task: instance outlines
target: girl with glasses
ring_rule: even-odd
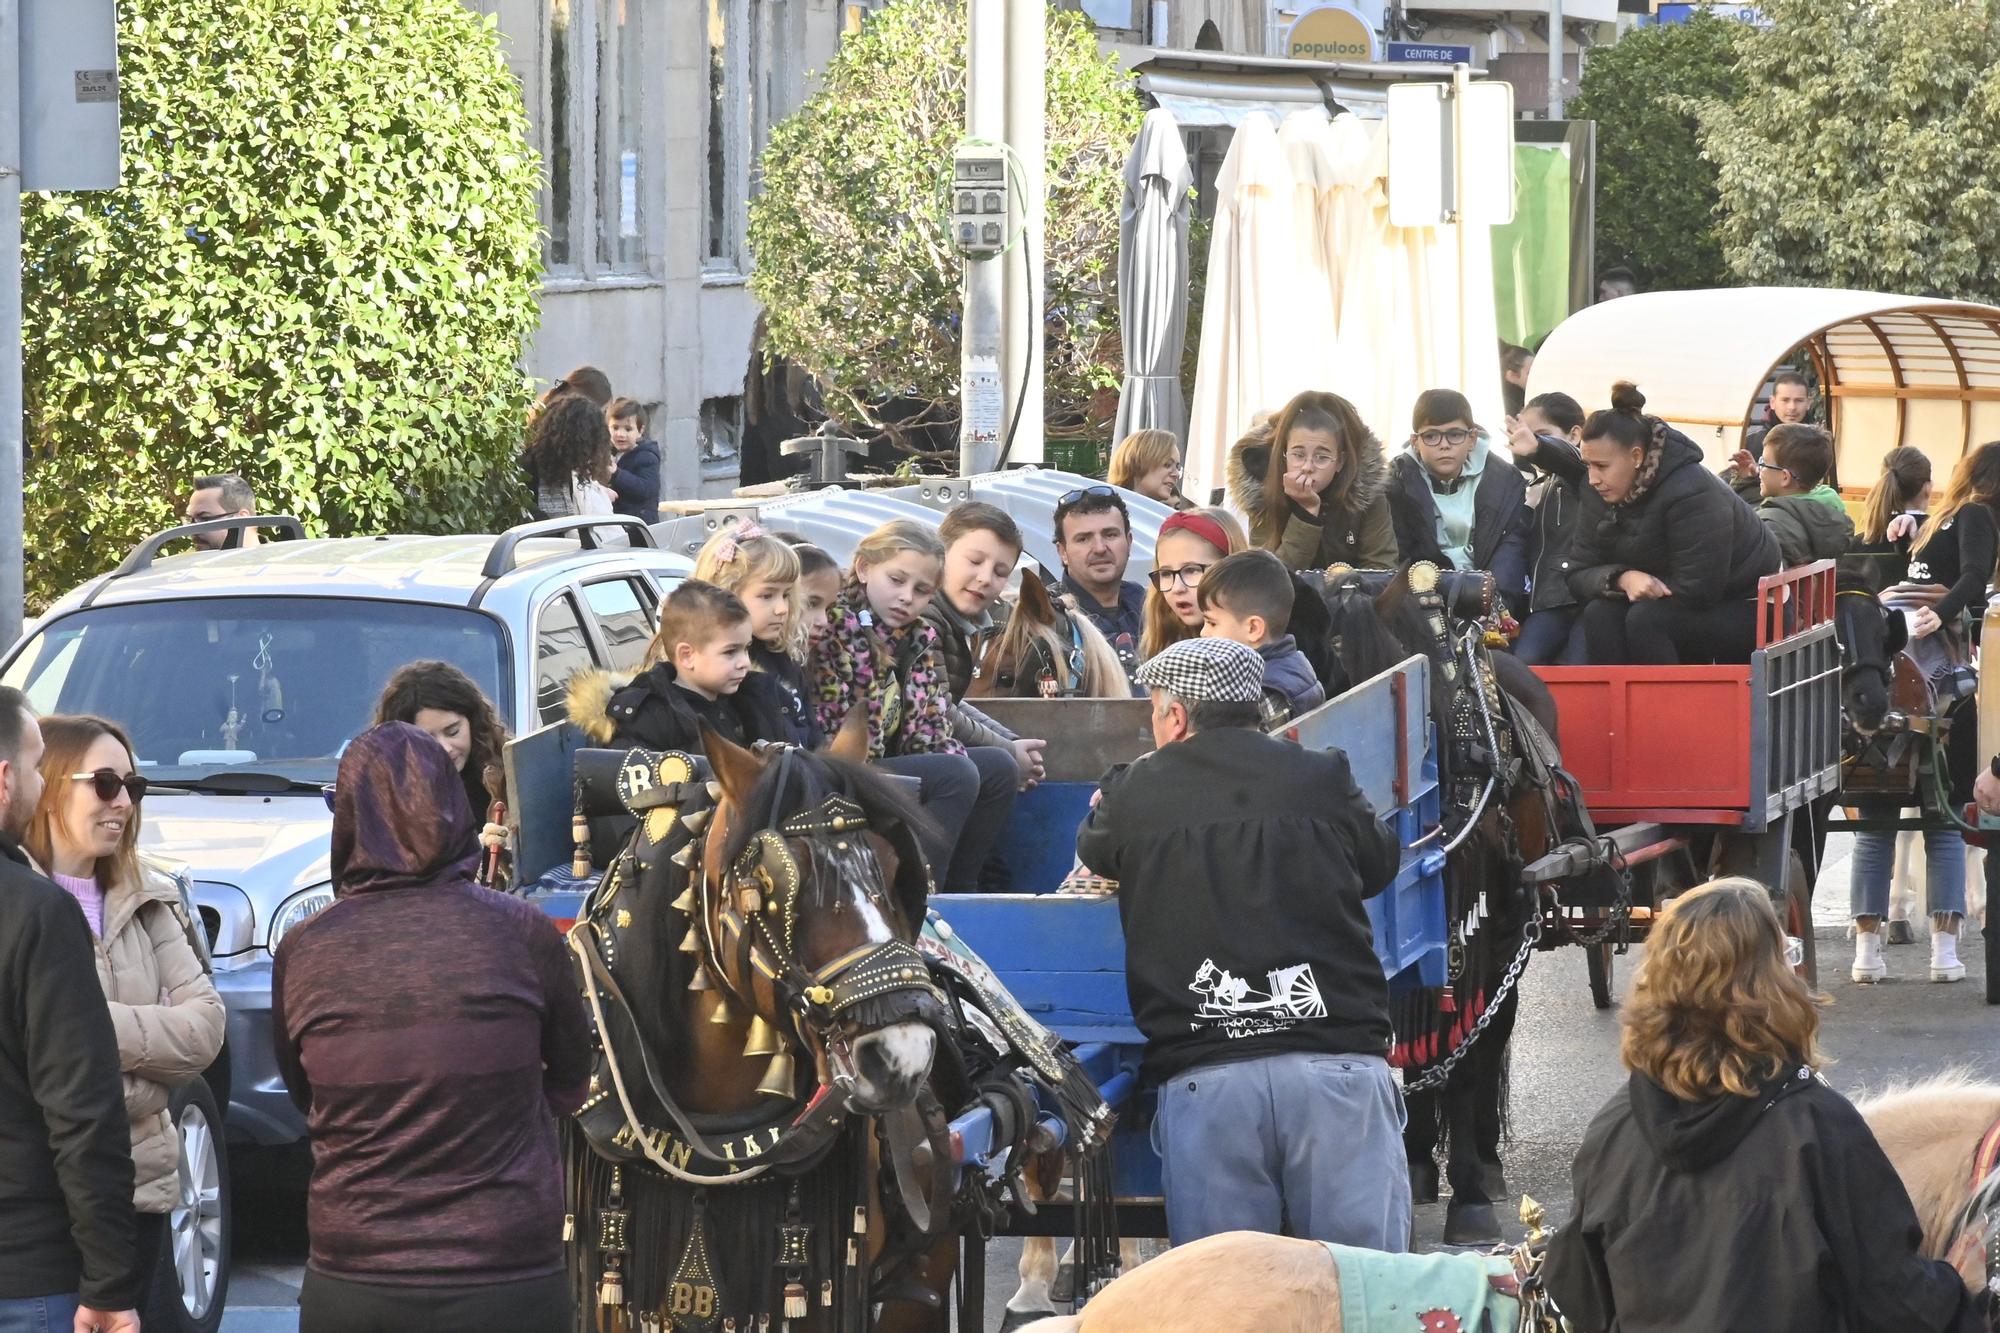
[[[1426,560],[1442,568],[1491,571],[1510,611],[1518,617],[1527,611],[1528,553],[1532,517],[1526,505],[1526,484],[1520,472],[1504,460],[1495,458],[1465,396],[1455,390],[1435,389],[1420,394],[1413,410],[1411,438],[1392,463],[1389,499],[1402,563]]]
[[[1349,402],[1331,393],[1312,391],[1297,395],[1271,422],[1255,424],[1232,448],[1228,465],[1228,486],[1232,504],[1250,519],[1250,534],[1256,544],[1276,552],[1290,570],[1312,570],[1342,563],[1359,568],[1392,569],[1399,561],[1396,535],[1385,492],[1387,473],[1382,448]]]
[[[117,724],[91,716],[51,716],[41,721],[46,750],[40,768],[44,789],[23,842],[24,849],[81,905],[95,938],[98,981],[108,1000],[123,1070],[134,1168],[141,1312],[155,1281],[174,1282],[171,1271],[161,1274],[169,1211],[179,1204],[179,1136],[168,1107],[173,1089],[201,1075],[221,1051],[225,1012],[192,942],[192,929],[174,879],[142,862],[136,851],[145,778],[138,776],[129,739]]]
[[[1203,621],[1198,595],[1200,580],[1209,567],[1249,546],[1245,533],[1233,515],[1221,508],[1201,508],[1171,515],[1162,525],[1155,544],[1155,566],[1151,573],[1144,606],[1141,660],[1149,659],[1174,642],[1199,637]]]

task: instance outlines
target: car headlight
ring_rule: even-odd
[[[284,902],[275,914],[269,931],[268,948],[275,954],[283,937],[291,930],[333,903],[334,897],[332,885],[328,884],[314,887],[293,895]]]

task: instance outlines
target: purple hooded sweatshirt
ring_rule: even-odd
[[[289,1094],[307,1116],[315,1161],[308,1200],[311,1270],[339,1279],[418,1286],[478,1285],[550,1276],[563,1268],[563,1199],[555,1120],[581,1102],[590,1058],[585,1017],[566,949],[552,922],[530,904],[475,885],[476,824],[445,749],[413,725],[390,722],[354,739],[338,770],[331,854],[336,903],[286,935],[272,977],[274,1043]]]

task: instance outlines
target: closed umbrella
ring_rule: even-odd
[[[1300,389],[1310,387],[1316,355],[1296,334],[1301,323],[1293,175],[1273,120],[1262,112],[1247,115],[1238,127],[1216,183],[1218,206],[1210,251],[1199,362],[1187,438],[1184,491],[1199,503],[1224,484],[1228,449],[1260,411],[1275,410]]]
[[[1161,428],[1186,438],[1187,408],[1180,380],[1180,363],[1184,349],[1189,265],[1188,202],[1192,174],[1178,126],[1168,111],[1156,108],[1148,112],[1126,167],[1120,215],[1119,290],[1121,331],[1126,371],[1115,427],[1118,440],[1140,429]]]
[[[1298,288],[1297,323],[1292,332],[1305,354],[1299,369],[1312,377],[1299,388],[1325,388],[1333,367],[1337,327],[1336,251],[1333,238],[1334,194],[1340,182],[1328,138],[1330,127],[1323,111],[1292,112],[1284,119],[1279,136],[1294,176],[1294,237],[1298,250],[1295,280]]]

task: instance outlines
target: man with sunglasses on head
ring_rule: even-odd
[[[1054,515],[1054,541],[1065,572],[1060,588],[1074,596],[1078,606],[1111,643],[1136,694],[1140,693],[1136,680],[1145,596],[1144,585],[1125,580],[1132,547],[1129,511],[1115,488],[1105,484],[1073,490],[1060,497]]]
[[[77,901],[42,874],[19,845],[42,795],[40,725],[20,691],[0,686],[0,1329],[50,1333],[136,1333],[139,1289],[133,1167],[116,1035],[97,976],[91,930]]]

